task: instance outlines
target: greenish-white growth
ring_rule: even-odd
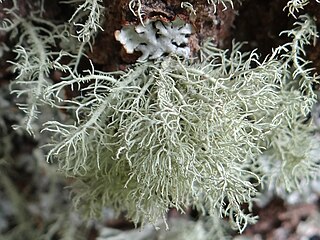
[[[301,10],[303,10],[305,6],[309,4],[310,0],[289,0],[286,5],[284,9],[284,10],[288,9],[288,15],[291,15],[296,18],[296,14]],[[141,0],[130,0],[129,5],[130,9],[134,15],[135,16],[139,18],[141,23],[143,24],[143,16],[144,14],[142,10],[142,5]],[[223,10],[225,10],[228,8],[234,8],[234,0],[207,0],[207,3],[213,6],[215,12],[217,9],[217,5],[221,4],[223,6]],[[193,7],[189,2],[182,2],[181,5],[182,8],[186,8],[192,11]],[[241,4],[242,0],[237,0],[237,2]],[[320,1],[318,0],[314,0],[318,3],[320,3]]]
[[[141,24],[144,25],[143,16],[144,14],[141,9],[142,7],[142,5],[141,0],[130,0],[129,4],[129,8],[133,15],[139,18]]]
[[[241,207],[242,203],[251,203],[256,194],[256,186],[260,181],[258,157],[266,150],[283,149],[282,143],[288,148],[292,141],[300,141],[294,127],[301,125],[316,99],[311,87],[317,78],[306,68],[307,62],[303,60],[303,47],[316,35],[313,20],[304,15],[296,28],[287,33],[294,38],[291,42],[277,48],[271,56],[260,62],[257,53],[240,53],[240,45],[236,44],[231,50],[218,50],[208,42],[203,48],[200,62],[187,62],[173,56],[150,63],[138,64],[126,72],[108,73],[91,70],[85,75],[70,72],[70,78],[47,89],[48,97],[57,96],[64,87],[77,83],[93,82],[83,90],[82,97],[67,101],[69,110],[73,108],[77,120],[73,125],[54,121],[46,123],[46,130],[55,134],[57,141],[52,143],[48,158],[59,159],[60,167],[68,174],[77,178],[75,187],[79,193],[75,195],[75,205],[88,211],[89,216],[98,215],[104,206],[111,206],[119,213],[126,210],[128,217],[136,223],[156,222],[159,216],[165,216],[168,207],[174,207],[183,212],[187,206],[194,205],[203,213],[213,213],[218,209],[220,216],[229,216],[231,223],[241,231],[249,223],[254,222],[254,217],[244,213]],[[310,142],[306,140],[300,155],[296,155],[293,162],[289,157],[276,158],[283,162],[282,171],[298,183],[302,177],[307,178],[318,170],[318,165],[314,164],[304,157],[310,148]],[[298,171],[300,165],[306,165],[305,172]],[[288,137],[290,141],[276,141]],[[291,154],[289,150],[283,152]]]
[[[181,2],[181,8],[184,8],[188,10],[190,14],[190,16],[196,16],[196,11],[191,3],[187,2]]]
[[[284,191],[291,192],[300,188],[300,181],[306,181],[308,182],[318,177],[320,173],[319,168],[320,155],[319,152],[319,145],[320,141],[314,137],[310,127],[304,124],[301,122],[295,122],[288,130],[288,126],[284,126],[278,129],[278,132],[271,137],[270,141],[271,145],[270,149],[263,154],[259,160],[265,179],[264,179],[267,184],[267,189],[269,184],[277,191]]]
[[[57,25],[41,18],[38,13],[32,12],[29,17],[25,18],[18,16],[17,12],[19,7],[16,1],[13,1],[14,7],[10,9],[4,9],[6,13],[9,17],[3,20],[0,30],[10,33],[10,38],[17,38],[16,46],[13,51],[16,53],[16,59],[9,62],[14,66],[14,70],[17,74],[16,79],[11,83],[12,92],[22,99],[18,104],[19,108],[25,112],[25,117],[15,128],[23,128],[33,135],[38,134],[39,130],[39,126],[36,122],[38,116],[41,112],[39,108],[49,103],[54,104],[50,99],[45,99],[45,95],[46,89],[53,83],[49,75],[52,71],[57,70],[64,72],[71,69],[77,70],[81,58],[85,56],[86,46],[90,46],[89,38],[91,40],[97,29],[95,28],[90,32],[79,31],[78,39],[84,39],[86,35],[88,39],[84,42],[79,42],[69,38],[70,35],[73,31],[69,25],[65,24]],[[67,57],[71,59],[68,65],[61,64],[60,62],[63,57]],[[52,51],[56,46],[57,42],[62,50]],[[86,29],[90,28],[86,25],[82,26]],[[73,19],[76,18],[74,14]]]
[[[104,207],[110,206],[119,214],[124,212],[135,224],[156,223],[160,215],[165,219],[168,209],[174,207],[182,212],[189,206],[194,205],[201,213],[214,217],[229,217],[231,225],[241,231],[250,223],[255,222],[256,218],[250,214],[250,208],[257,193],[257,186],[265,179],[271,179],[291,190],[298,187],[301,180],[310,178],[320,170],[316,159],[310,153],[316,146],[312,138],[313,126],[307,117],[316,101],[313,84],[319,80],[304,58],[304,47],[318,38],[314,21],[306,15],[300,17],[295,24],[295,29],[283,33],[293,40],[275,49],[269,57],[260,60],[256,52],[242,52],[241,45],[235,42],[230,50],[218,50],[209,41],[202,47],[199,59],[183,59],[175,53],[151,62],[139,63],[128,67],[127,71],[109,72],[98,71],[93,67],[79,73],[79,60],[85,56],[85,47],[90,45],[101,20],[101,1],[66,1],[77,4],[78,8],[72,18],[81,27],[78,33],[65,26],[56,26],[33,15],[26,20],[16,16],[3,28],[19,34],[16,48],[17,58],[13,64],[18,76],[11,86],[16,94],[26,96],[26,104],[21,106],[27,116],[27,129],[31,132],[33,128],[32,119],[36,119],[39,105],[65,110],[66,114],[64,121],[53,120],[45,123],[44,130],[54,135],[49,145],[48,161],[57,161],[61,171],[74,178],[74,204],[90,216],[98,216]],[[64,78],[60,82],[52,84],[48,74],[52,70],[64,71]],[[281,171],[274,176],[264,164],[263,158],[270,160],[270,165],[281,166]],[[130,1],[130,7],[142,20],[141,1]],[[63,92],[67,88],[79,91],[79,96],[65,99]],[[71,40],[79,44],[68,44],[67,34],[78,34]],[[62,52],[52,52],[55,43],[59,43]],[[71,61],[64,65],[60,59],[66,55]],[[207,1],[211,4],[228,3],[232,1]],[[241,207],[248,203],[249,212]]]
[[[301,10],[303,10],[305,6],[309,4],[309,0],[289,0],[287,3],[287,4],[284,9],[288,8],[289,14],[290,15],[294,16],[296,19],[296,14]],[[320,1],[318,0],[314,0],[318,3],[320,3]]]
[[[48,76],[50,71],[54,68],[54,64],[53,60],[58,53],[50,51],[51,47],[54,46],[56,41],[61,38],[60,34],[58,32],[58,27],[33,15],[27,19],[21,18],[12,11],[10,12],[14,18],[6,23],[10,23],[1,28],[1,30],[13,30],[11,36],[18,38],[16,46],[18,46],[13,50],[16,54],[16,60],[11,62],[17,75],[16,80],[12,83],[13,93],[16,93],[18,97],[24,97],[24,102],[18,104],[20,109],[21,109],[27,114],[22,124],[29,133],[33,133],[34,126],[33,123],[39,113],[38,108],[46,101],[43,97],[43,93],[46,88],[51,85],[51,81]],[[18,36],[18,31],[23,32]]]
[[[228,7],[232,7],[233,9],[234,5],[233,0],[207,0],[208,4],[212,4],[214,6],[214,10],[216,13],[217,7],[218,4],[222,4],[224,8],[225,11]]]
[[[76,30],[76,34],[74,35],[79,41],[87,43],[91,41],[93,36],[99,31],[103,30],[101,26],[103,20],[104,12],[103,0],[66,0],[61,3],[70,4],[75,4],[77,7],[76,11],[73,14],[69,21],[70,23],[74,24]]]
[[[110,240],[111,236],[115,240],[127,239],[144,240],[185,240],[212,240],[219,239],[230,240],[233,238],[227,234],[227,230],[231,230],[223,220],[218,217],[212,218],[208,217],[204,217],[195,221],[183,219],[182,218],[172,219],[168,222],[171,231],[167,231],[164,226],[165,224],[161,221],[156,225],[160,228],[156,230],[151,224],[147,225],[140,229],[126,230],[123,231],[112,228],[104,227],[99,232],[99,236],[96,240]]]
[[[144,13],[142,10],[142,4],[141,0],[130,0],[129,3],[129,8],[133,15],[139,19],[140,23],[144,26],[145,23],[144,23],[143,19]],[[221,3],[224,8],[225,11],[228,7],[234,7],[233,0],[207,0],[208,1],[206,2],[214,7],[214,12],[218,11],[217,10],[217,5]],[[196,14],[196,13],[193,8],[192,4],[186,1],[187,2],[181,2],[181,8],[185,8],[189,10],[192,14]]]
[[[192,26],[186,23],[179,18],[176,18],[174,21],[166,23],[161,21],[151,21],[149,20],[143,24],[136,25],[138,26],[132,25],[124,26],[122,29],[115,32],[115,37],[125,48],[127,53],[131,54],[135,51],[139,51],[142,52],[142,56],[139,57],[138,61],[145,61],[148,59],[157,59],[165,54],[174,53],[179,56],[184,56],[182,57],[188,58],[190,54],[190,49],[188,45],[189,39],[188,37],[192,34],[193,30]]]

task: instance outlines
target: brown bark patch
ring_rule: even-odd
[[[139,10],[143,21],[148,19],[166,21],[173,21],[177,16],[186,22],[192,24],[195,30],[195,34],[190,39],[189,45],[193,56],[195,56],[201,45],[205,40],[210,39],[215,42],[218,47],[224,47],[228,45],[231,27],[235,16],[235,11],[229,6],[226,11],[222,5],[218,5],[216,12],[213,5],[208,4],[207,0],[193,0],[189,2],[193,5],[196,15],[194,15],[185,8],[181,8],[181,0],[141,0],[141,5]],[[131,12],[129,5],[130,1],[126,0],[110,0],[105,2],[106,9],[105,16],[105,21],[103,27],[104,31],[97,36],[92,52],[90,56],[95,63],[103,65],[103,70],[115,70],[120,68],[127,64],[134,63],[139,56],[139,53],[129,55],[123,52],[121,44],[115,40],[114,32],[121,29],[125,25],[135,25],[139,24],[141,20],[138,14],[138,7],[136,3]]]

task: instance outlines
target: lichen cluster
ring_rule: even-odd
[[[183,213],[188,206],[194,206],[200,213],[214,217],[229,217],[231,225],[241,231],[257,218],[250,213],[250,207],[257,196],[260,183],[268,184],[271,180],[288,190],[297,189],[301,180],[317,177],[319,173],[319,157],[312,153],[320,146],[312,137],[315,127],[308,117],[318,98],[312,87],[318,80],[305,58],[305,45],[309,45],[318,37],[314,20],[306,15],[300,16],[295,24],[295,28],[285,32],[292,40],[274,50],[270,56],[261,60],[256,52],[242,52],[240,43],[234,43],[230,50],[220,50],[208,42],[201,48],[198,59],[183,58],[174,53],[155,60],[134,64],[124,71],[106,72],[95,70],[94,64],[87,70],[79,71],[79,61],[84,58],[96,33],[100,28],[102,1],[85,1],[79,3],[71,22],[75,21],[76,30],[68,22],[57,26],[32,14],[28,19],[17,16],[12,8],[7,11],[11,18],[2,29],[21,34],[17,39],[17,59],[12,62],[18,77],[12,82],[13,92],[25,97],[26,101],[20,108],[26,112],[26,130],[37,135],[35,125],[40,105],[62,110],[66,114],[63,121],[54,119],[41,126],[42,130],[53,135],[48,145],[48,162],[59,163],[59,170],[74,178],[74,202],[76,207],[82,210],[91,217],[100,215],[104,207],[112,207],[119,214],[124,212],[136,224],[155,223],[160,216],[165,219],[168,209],[174,207]],[[292,16],[307,1],[289,1],[287,5]],[[63,72],[64,76],[60,82],[53,82],[49,76],[52,70]],[[77,90],[78,96],[69,98],[63,93],[67,89]],[[208,4],[226,3],[231,1],[208,1]],[[248,204],[249,209],[243,209],[244,204]],[[69,62],[61,60],[67,57]],[[280,171],[275,171],[280,164]]]
[[[157,59],[162,56],[166,54],[174,53],[179,56],[186,58],[190,58],[190,49],[188,45],[189,38],[193,31],[192,26],[178,18],[173,21],[168,23],[160,21],[151,21],[149,20],[142,25],[142,24],[135,26],[130,25],[128,26],[124,26],[122,29],[115,32],[115,37],[125,48],[127,53],[131,54],[135,51],[141,52],[143,54],[138,59],[138,61],[145,61],[148,59]]]

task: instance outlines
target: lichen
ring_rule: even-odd
[[[188,37],[193,31],[190,25],[177,18],[172,22],[149,20],[136,26],[127,26],[115,33],[117,38],[129,52],[142,51],[140,62],[127,67],[125,71],[109,72],[97,70],[92,62],[89,69],[82,69],[79,61],[87,59],[86,52],[100,27],[101,6],[89,7],[89,17],[82,16],[83,10],[92,3],[101,4],[101,1],[82,1],[72,18],[80,21],[80,31],[76,31],[68,24],[57,25],[36,16],[36,11],[27,18],[18,16],[11,10],[12,18],[2,30],[10,31],[16,42],[16,61],[10,61],[16,72],[16,78],[11,84],[12,92],[25,97],[26,101],[19,106],[26,114],[25,128],[32,134],[39,127],[51,135],[48,145],[48,161],[57,163],[60,171],[74,178],[74,205],[90,216],[98,216],[104,207],[110,206],[119,214],[124,212],[136,224],[155,223],[160,216],[165,219],[168,208],[174,207],[181,212],[191,205],[196,207],[200,213],[214,217],[228,217],[230,224],[241,232],[248,224],[257,221],[250,208],[258,192],[257,186],[265,179],[271,179],[274,170],[262,172],[261,155],[280,163],[281,171],[276,177],[277,184],[285,186],[288,191],[297,188],[303,179],[309,179],[319,172],[319,165],[310,153],[316,146],[310,139],[315,130],[308,117],[317,98],[312,86],[320,79],[309,67],[309,62],[304,59],[306,45],[310,45],[318,36],[314,20],[305,14],[296,20],[295,28],[285,32],[292,40],[278,47],[266,59],[260,59],[257,52],[243,52],[239,43],[234,43],[229,50],[220,50],[210,42],[206,42],[199,53],[199,58],[189,59]],[[40,126],[34,126],[34,119],[40,115],[39,106],[48,106],[64,115],[64,119],[55,118]],[[52,81],[50,73],[57,71],[65,76],[57,81]],[[75,91],[76,97],[62,94],[67,88]],[[75,35],[73,45],[67,44],[69,35]],[[215,0],[207,3],[225,3],[232,2]],[[242,209],[247,204],[249,209]]]
[[[135,51],[139,51],[143,55],[139,57],[138,61],[145,61],[148,59],[157,59],[163,55],[173,53],[183,57],[188,58],[190,54],[190,49],[188,45],[188,37],[192,34],[193,30],[191,25],[185,22],[178,18],[171,22],[163,22],[159,20],[154,21],[150,20],[146,21],[144,24],[140,24],[136,26],[131,25],[122,27],[124,28],[115,32],[115,36],[118,41],[122,43],[127,53],[131,54]]]

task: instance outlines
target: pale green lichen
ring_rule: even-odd
[[[296,13],[300,12],[299,11],[299,10],[303,10],[305,6],[309,4],[310,1],[308,0],[289,0],[287,3],[287,4],[283,10],[288,9],[289,13],[287,14],[291,15],[296,18]],[[318,0],[314,0],[318,3],[320,3],[320,1]]]
[[[190,35],[193,33],[193,27],[177,17],[174,21],[166,23],[161,21],[153,21],[147,20],[144,24],[124,26],[122,29],[115,32],[115,39],[120,42],[126,50],[127,53],[131,54],[135,51],[141,52],[142,54],[138,59],[138,61],[145,61],[148,59],[157,59],[165,54],[173,53],[186,58],[190,57],[190,49],[188,45]]]
[[[208,4],[210,4],[214,6],[214,11],[215,13],[217,9],[217,5],[220,4],[225,8],[222,10],[226,10],[228,7],[232,7],[233,9],[234,5],[233,0],[207,0]]]
[[[168,207],[174,207],[182,211],[187,205],[195,205],[204,213],[219,209],[221,216],[229,216],[234,225],[241,229],[255,219],[244,213],[240,206],[244,203],[251,203],[256,193],[256,186],[260,181],[260,177],[253,167],[257,162],[257,158],[264,150],[281,144],[274,138],[287,136],[293,130],[293,126],[306,116],[315,101],[316,97],[312,90],[312,85],[316,80],[316,76],[308,75],[309,71],[300,72],[300,65],[295,66],[295,59],[300,58],[298,64],[306,65],[300,56],[301,50],[315,34],[312,23],[312,19],[303,16],[298,27],[289,33],[294,35],[293,41],[276,49],[273,55],[259,63],[258,54],[240,52],[240,46],[236,44],[232,50],[223,51],[215,48],[209,43],[202,49],[202,62],[187,63],[174,56],[151,63],[138,64],[125,73],[103,73],[92,70],[85,76],[73,74],[70,79],[52,86],[48,91],[55,95],[65,86],[78,82],[94,81],[91,85],[82,90],[86,92],[83,97],[72,101],[78,122],[69,126],[55,121],[47,123],[46,130],[57,134],[57,142],[53,143],[48,157],[59,158],[60,168],[78,179],[75,188],[81,192],[75,196],[76,206],[87,209],[90,215],[99,214],[103,206],[113,206],[117,212],[127,211],[127,216],[136,223],[155,222],[159,216],[165,216]],[[304,175],[312,174],[319,167],[313,164]],[[284,171],[291,171],[292,164],[283,164]],[[296,49],[294,54],[288,54],[283,49]],[[303,163],[303,159],[296,157],[296,164]],[[297,180],[302,175],[298,171]],[[308,151],[308,147],[304,146],[303,150]],[[90,198],[85,197],[90,193]]]
[[[73,4],[77,6],[77,8],[71,17],[69,22],[73,24],[76,29],[74,35],[79,41],[87,43],[91,41],[93,36],[99,31],[103,30],[101,26],[103,21],[104,11],[103,0],[65,0],[61,2],[63,3],[72,5]]]
[[[301,179],[310,177],[319,171],[319,165],[308,152],[316,146],[311,139],[312,132],[307,117],[317,99],[312,86],[319,78],[308,68],[309,62],[304,60],[304,47],[318,37],[313,19],[304,14],[296,23],[296,29],[286,32],[293,40],[275,49],[269,57],[261,60],[256,52],[242,52],[240,44],[234,44],[230,50],[219,50],[209,42],[202,47],[199,59],[182,59],[173,54],[155,61],[136,64],[124,71],[114,72],[104,72],[95,70],[94,66],[89,70],[78,72],[79,62],[99,27],[101,14],[98,5],[93,9],[85,7],[93,3],[100,4],[100,1],[82,1],[72,20],[82,19],[82,10],[86,9],[97,14],[89,14],[88,21],[80,25],[80,32],[75,32],[70,28],[57,27],[50,23],[41,21],[35,17],[24,19],[17,17],[12,22],[22,33],[18,41],[16,68],[18,76],[11,86],[31,86],[30,88],[14,89],[15,93],[27,95],[26,111],[28,118],[34,119],[39,105],[45,104],[53,108],[66,110],[68,114],[63,121],[53,120],[46,123],[43,129],[54,136],[49,145],[48,161],[58,162],[60,170],[74,178],[74,205],[93,217],[99,215],[104,207],[111,206],[119,214],[123,212],[136,224],[155,223],[160,216],[165,219],[168,208],[174,207],[182,212],[192,204],[204,215],[229,217],[231,225],[241,231],[257,219],[250,214],[250,208],[257,193],[257,187],[263,179],[271,179],[273,172],[264,172],[261,155],[280,163],[281,169],[276,181],[286,186],[288,190],[298,187]],[[65,76],[60,82],[52,84],[48,76],[50,70],[64,71]],[[69,34],[76,34],[78,42],[75,47],[66,44],[65,28]],[[66,99],[62,93],[67,88],[79,90],[79,96]],[[58,40],[58,35],[63,37],[61,52],[52,52],[51,46]],[[68,64],[62,64],[60,60],[64,55],[72,59]],[[132,12],[142,2],[130,1]],[[27,129],[31,132],[33,126],[28,120]],[[249,214],[241,206],[249,204]],[[299,146],[299,155],[293,146]],[[208,1],[214,5],[217,1]],[[218,1],[226,3],[232,1]]]

